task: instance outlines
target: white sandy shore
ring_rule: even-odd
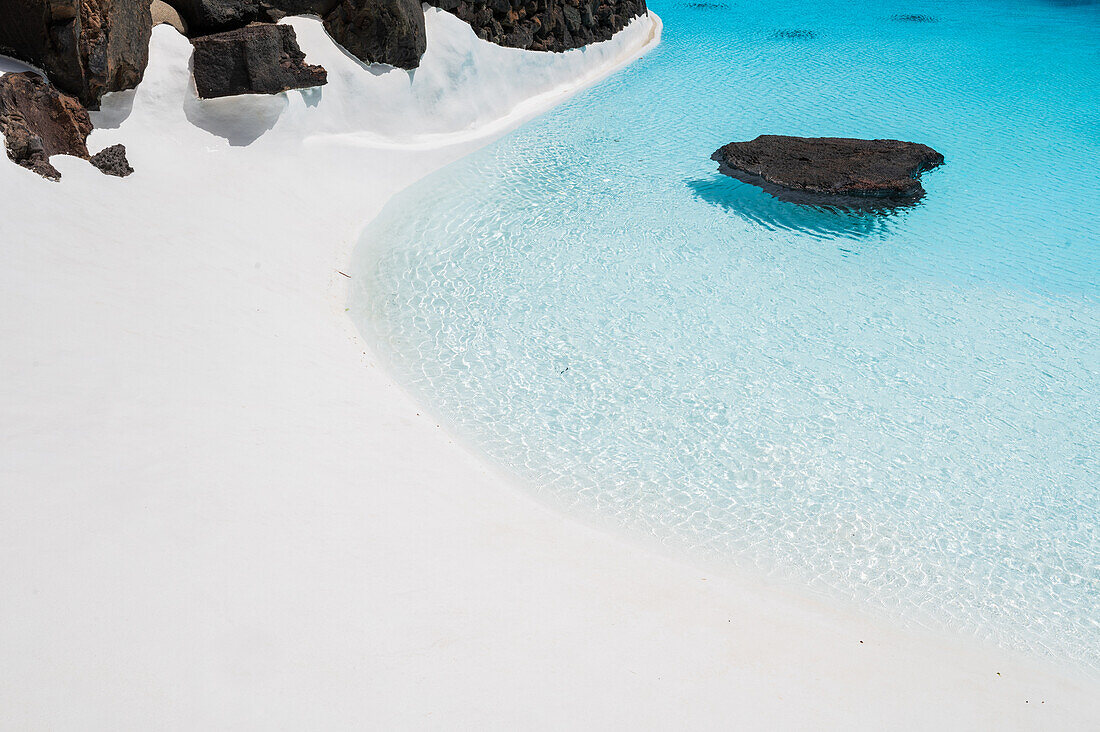
[[[450,16],[429,12],[429,53],[417,74],[363,68],[334,47],[312,19],[294,19],[304,51],[329,70],[331,83],[320,91],[199,104],[189,84],[187,42],[164,25],[154,33],[151,68],[136,94],[114,95],[98,118],[91,149],[124,141],[137,173],[124,180],[103,177],[82,160],[54,158],[65,179],[56,185],[5,162],[0,165],[0,506],[0,729],[726,728],[889,729],[1086,729],[1100,720],[1100,688],[1003,654],[912,635],[743,579],[704,572],[556,514],[500,480],[460,448],[382,372],[343,312],[348,256],[363,226],[393,193],[644,51],[661,32],[655,21],[641,19],[610,43],[556,57],[490,47]]]

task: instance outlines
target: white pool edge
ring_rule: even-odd
[[[152,70],[121,127],[94,133],[93,148],[124,141],[138,174],[126,180],[105,179],[80,160],[57,159],[65,180],[56,186],[10,165],[0,166],[0,245],[8,265],[1,274],[3,421],[0,581],[7,590],[0,612],[0,726],[19,728],[489,727],[502,728],[731,726],[745,728],[1083,728],[1100,716],[1095,686],[1004,655],[941,643],[655,553],[544,508],[459,447],[381,370],[344,313],[346,261],[361,229],[393,193],[612,72],[632,53],[567,91],[550,92],[487,133],[451,138],[441,148],[367,144],[339,133],[297,138],[287,113],[253,146],[233,147],[191,125],[179,111],[179,39],[157,29]],[[294,20],[308,54],[322,53],[305,22]],[[306,109],[292,93],[287,108]]]

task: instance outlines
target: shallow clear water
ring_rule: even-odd
[[[850,0],[680,3],[652,0],[665,25],[663,44],[639,62],[498,143],[435,174],[397,197],[368,229],[357,254],[353,316],[403,381],[461,434],[547,499],[618,521],[629,529],[833,593],[917,622],[1100,669],[1100,4],[1039,1]],[[900,138],[927,143],[946,155],[946,166],[925,175],[926,199],[891,215],[859,215],[780,202],[752,186],[718,175],[709,155],[722,144],[762,133]],[[930,15],[931,22],[897,19],[901,15]]]

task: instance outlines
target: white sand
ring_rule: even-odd
[[[0,185],[0,729],[19,729],[707,728],[1086,729],[1100,719],[1100,688],[1000,654],[913,635],[741,578],[710,574],[558,515],[498,479],[460,448],[383,373],[343,312],[348,256],[360,230],[394,192],[488,140],[642,51],[660,27],[641,19],[610,43],[557,57],[490,47],[450,16],[431,11],[425,66],[414,75],[363,68],[332,45],[314,20],[294,19],[304,51],[330,71],[331,83],[320,91],[198,103],[186,72],[190,45],[166,25],[155,29],[150,70],[138,92],[113,96],[98,117],[90,147],[125,142],[137,174],[122,180],[102,176],[82,160],[54,158],[65,179],[56,185],[1,160]]]

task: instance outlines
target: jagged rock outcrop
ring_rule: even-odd
[[[134,172],[126,157],[125,145],[115,144],[104,149],[90,157],[90,163],[105,174],[120,177],[126,177]]]
[[[297,44],[295,32],[291,26],[266,23],[254,23],[239,29],[194,38],[193,72],[199,97],[210,98],[252,93],[272,94],[292,89],[318,86],[327,83],[327,72],[320,66],[305,63],[305,57]]]
[[[0,132],[4,136],[8,157],[16,163],[52,180],[60,180],[61,174],[50,162],[50,155],[65,154],[88,159],[86,139],[92,128],[87,112],[76,98],[62,93],[45,79],[33,72],[6,74],[0,77]]]
[[[809,138],[773,135],[762,135],[751,141],[729,143],[715,152],[712,158],[720,163],[720,171],[735,178],[760,186],[782,198],[799,199],[783,196],[783,192],[821,196],[905,201],[917,198],[924,194],[919,177],[921,173],[943,164],[943,156],[926,145],[895,140],[872,140],[841,138]]]
[[[364,62],[384,63],[407,69],[416,68],[426,48],[426,35],[424,15],[420,0],[342,0],[324,19],[324,26],[333,39],[355,56]]]
[[[77,97],[88,108],[98,108],[99,99],[105,92],[133,88],[142,78],[148,59],[148,44],[151,31],[150,0],[0,0],[0,52],[42,68],[60,90]]]
[[[559,52],[609,39],[636,17],[648,11],[644,0],[425,0],[429,4],[454,14],[471,25],[480,38],[502,45],[530,50]]]

